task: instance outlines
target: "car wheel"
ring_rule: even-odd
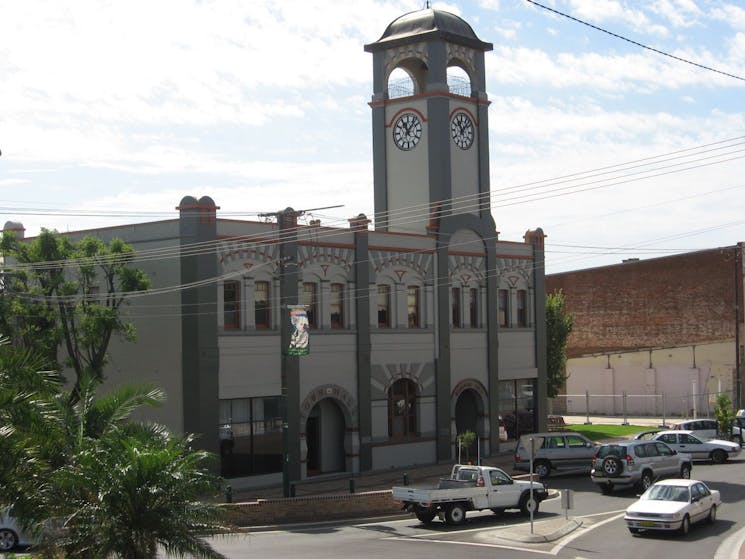
[[[708,523],[713,523],[716,519],[717,509],[716,505],[712,505],[710,509],[709,514],[707,518]]]
[[[681,524],[680,531],[683,535],[687,535],[689,533],[690,529],[690,520],[688,515],[685,515],[683,519]]]
[[[603,495],[608,495],[612,494],[613,490],[613,486],[610,484],[600,484],[600,488]]]
[[[717,449],[712,452],[711,457],[713,464],[721,464],[725,462],[727,458],[727,453],[720,449]]]
[[[681,470],[680,475],[682,479],[690,479],[691,469],[691,468],[690,464],[685,464],[681,466]]]
[[[466,511],[463,505],[457,504],[453,504],[446,510],[445,515],[445,520],[447,524],[452,525],[459,525],[465,522],[466,516]]]
[[[639,487],[642,491],[646,491],[653,483],[653,477],[649,471],[644,471],[641,476],[639,483]]]
[[[18,541],[16,534],[10,529],[0,529],[0,551],[8,551],[15,547]]]
[[[549,477],[551,472],[551,468],[550,464],[546,461],[541,460],[534,463],[534,472],[539,478],[544,479]]]
[[[603,461],[601,468],[604,473],[609,477],[618,477],[621,473],[623,468],[623,464],[619,457],[613,456],[607,456]]]

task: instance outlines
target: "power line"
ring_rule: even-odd
[[[527,2],[551,12],[574,21],[632,44],[656,53],[687,64],[722,75],[742,81],[745,81],[745,78],[731,73],[726,72],[695,62],[685,59],[646,45],[592,24],[555,9],[542,4],[534,0],[526,0]]]

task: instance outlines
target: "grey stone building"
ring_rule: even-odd
[[[468,429],[477,432],[483,457],[499,450],[501,415],[511,434],[545,428],[545,304],[543,232],[530,230],[520,242],[499,241],[489,202],[488,103],[485,87],[484,54],[493,46],[480,40],[464,20],[444,11],[427,9],[396,18],[378,40],[365,46],[373,60],[372,120],[375,203],[374,220],[359,214],[342,227],[298,223],[302,212],[286,208],[262,222],[221,219],[210,196],[182,198],[176,219],[71,233],[127,240],[139,251],[137,264],[151,276],[154,293],[133,300],[126,311],[139,332],[136,344],[112,343],[107,382],[153,381],[167,389],[168,404],[150,415],[177,430],[199,433],[202,446],[220,453],[224,475],[251,478],[252,483],[277,482],[284,468],[286,482],[332,472],[356,472],[449,461],[457,457],[456,435]],[[290,308],[300,306],[306,311],[309,328],[309,354],[290,355]],[[408,90],[394,96],[389,77],[397,67],[410,76]],[[448,69],[458,66],[468,77],[468,86],[448,84]]]

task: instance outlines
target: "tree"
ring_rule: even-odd
[[[130,341],[135,340],[135,330],[132,324],[121,319],[120,309],[127,301],[127,294],[147,290],[151,285],[144,272],[130,266],[134,256],[134,248],[119,239],[113,239],[107,244],[98,238],[86,237],[76,243],[55,232],[43,229],[39,236],[28,242],[19,239],[11,232],[4,233],[0,246],[2,255],[11,257],[14,263],[3,275],[2,290],[0,300],[0,328],[4,329],[17,345],[39,349],[51,363],[58,363],[57,350],[61,343],[65,350],[65,357],[60,364],[72,368],[76,374],[73,398],[77,397],[80,380],[85,373],[97,382],[103,381],[108,347],[112,335],[117,334]]]
[[[573,328],[574,316],[566,311],[563,291],[547,294],[546,306],[547,367],[547,396],[552,399],[558,395],[566,380],[567,345],[569,336]]]
[[[732,428],[734,424],[736,416],[736,412],[733,408],[732,401],[728,394],[724,393],[721,393],[717,396],[714,411],[714,413],[717,420],[717,425],[720,436],[730,439],[732,435]]]
[[[208,558],[221,558],[202,537],[221,528],[217,505],[199,499],[216,494],[220,482],[209,467],[212,456],[204,451],[192,449],[193,436],[175,437],[162,426],[133,422],[131,414],[143,405],[159,405],[166,398],[161,390],[149,385],[127,385],[99,398],[94,394],[99,384],[85,372],[80,380],[77,399],[72,399],[55,373],[35,372],[40,363],[32,358],[33,353],[10,345],[6,340],[0,347],[0,466],[4,486],[0,494],[0,506],[12,505],[23,527],[42,536],[41,552],[54,556],[62,550],[67,557],[93,558],[155,559],[159,546],[171,553]],[[51,520],[63,530],[39,530]]]

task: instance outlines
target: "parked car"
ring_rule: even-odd
[[[652,438],[663,429],[653,429],[642,431],[636,434],[632,438],[635,440],[648,440],[652,439]]]
[[[649,488],[656,479],[674,477],[689,479],[692,467],[692,459],[689,454],[677,452],[662,441],[645,441],[629,440],[600,445],[593,460],[593,467],[590,473],[591,480],[598,485],[604,494],[609,494],[616,488],[626,488],[637,486],[643,491]]]
[[[549,432],[521,436],[515,450],[513,466],[514,470],[530,472],[529,448],[531,436],[542,439],[542,443],[535,451],[533,462],[533,472],[543,479],[548,478],[553,471],[574,471],[589,472],[592,466],[592,459],[595,454],[596,446],[592,441],[580,434],[572,432]]]
[[[732,441],[737,443],[742,446],[743,440],[745,440],[745,415],[736,417],[732,427],[731,434]]]
[[[510,439],[518,439],[521,435],[533,432],[534,428],[534,417],[532,411],[526,410],[519,410],[516,412],[509,412],[504,414],[503,417],[507,434]]]
[[[4,552],[12,550],[15,546],[27,546],[33,544],[32,539],[23,532],[18,525],[11,509],[0,510],[0,552]]]
[[[687,479],[670,479],[655,483],[633,504],[627,508],[624,519],[630,532],[634,534],[649,530],[677,530],[684,534],[689,532],[691,524],[702,521],[714,522],[716,518],[717,510],[722,505],[719,490],[711,490],[702,481]]]
[[[694,420],[688,420],[676,423],[672,427],[672,429],[677,430],[692,431],[698,437],[704,440],[716,438],[717,436],[717,421],[712,419],[696,419]]]
[[[716,464],[720,464],[726,461],[729,457],[734,457],[740,454],[741,448],[739,443],[714,439],[703,441],[696,437],[692,431],[671,430],[669,431],[661,431],[654,436],[652,440],[658,440],[664,442],[677,451],[690,454],[693,459],[698,460],[710,460]]]

